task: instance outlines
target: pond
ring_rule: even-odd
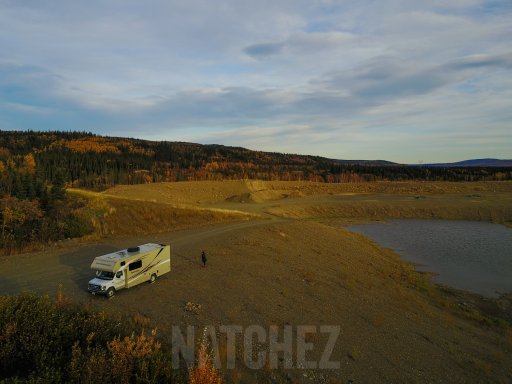
[[[512,230],[502,225],[483,222],[446,220],[423,220],[397,219],[384,222],[349,226],[345,228],[363,234],[385,247],[392,249],[400,255],[402,259],[423,265],[416,268],[419,270],[435,272],[434,281],[460,289],[477,293],[490,297],[498,297],[501,293],[512,293]]]

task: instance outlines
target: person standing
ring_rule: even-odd
[[[207,257],[205,252],[203,249],[201,256],[201,260],[203,264],[203,267],[206,267],[207,259]]]

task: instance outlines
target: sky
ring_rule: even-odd
[[[403,163],[449,162],[473,158],[512,158],[512,1],[508,0],[193,0],[87,0],[0,0],[0,130],[77,130],[112,136],[239,146],[257,150],[318,155],[337,159],[381,159]]]

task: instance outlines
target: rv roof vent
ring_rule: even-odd
[[[130,253],[137,252],[140,250],[140,247],[137,246],[135,247],[130,247],[126,250]]]

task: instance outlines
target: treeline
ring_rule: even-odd
[[[0,132],[0,167],[6,167],[6,162],[11,161],[18,167],[27,167],[26,157],[32,154],[35,165],[33,188],[38,189],[37,179],[50,184],[63,180],[70,186],[99,189],[118,184],[135,184],[168,181],[237,179],[248,179],[333,182],[357,182],[387,180],[394,181],[420,180],[437,181],[460,181],[511,180],[512,168],[476,167],[466,168],[407,166],[379,161],[339,161],[321,157],[252,151],[243,148],[175,142],[158,142],[135,139],[103,137],[84,132],[28,132]],[[30,185],[30,176],[20,175],[19,179],[13,181],[12,190],[33,195]]]
[[[4,147],[3,152],[3,158],[0,162],[0,253],[9,254],[53,241],[68,238],[79,237],[92,231],[92,227],[88,221],[80,219],[80,214],[85,205],[85,201],[79,198],[67,196],[65,192],[66,182],[65,171],[61,169],[54,169],[52,178],[48,178],[37,164],[33,153],[28,153],[24,155],[7,155]]]

